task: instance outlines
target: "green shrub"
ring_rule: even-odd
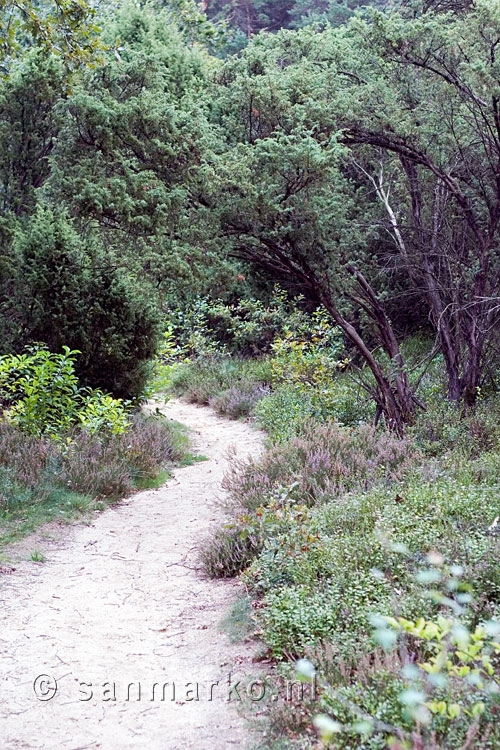
[[[81,429],[89,433],[93,433],[102,432],[117,435],[126,433],[129,429],[129,416],[127,406],[122,400],[114,398],[108,394],[104,394],[101,390],[85,390],[82,396],[82,403],[78,410],[77,416]]]
[[[255,298],[243,298],[232,304],[206,298],[200,298],[194,301],[188,309],[172,311],[169,322],[175,333],[176,342],[188,356],[198,358],[227,354],[239,357],[259,357],[270,352],[274,339],[288,330],[306,330],[312,328],[312,317],[301,309],[303,298],[289,300],[285,291],[275,287],[267,304]]]
[[[178,312],[177,324],[170,323],[166,337],[166,344],[157,369],[162,371],[167,385],[193,402],[204,404],[210,403],[223,414],[239,416],[253,414],[274,441],[283,441],[300,433],[304,420],[310,417],[322,422],[334,419],[344,425],[354,426],[373,418],[374,409],[366,395],[348,374],[342,373],[350,363],[343,351],[343,342],[338,330],[331,325],[326,314],[319,310],[309,315],[295,308],[288,319],[272,307],[268,309],[254,300],[242,300],[233,306],[201,300],[185,313]],[[269,357],[251,360],[227,356],[231,350],[247,351],[240,339],[248,335],[255,336],[254,353],[271,352]],[[265,335],[260,327],[268,315],[274,322]],[[214,331],[210,322],[216,310],[219,317],[220,331]],[[260,386],[272,386],[271,394],[260,393]],[[279,291],[277,299],[281,300],[278,307],[286,302],[284,294]],[[173,370],[172,363],[176,360],[179,365]]]
[[[456,747],[495,748],[500,738],[497,730],[500,645],[493,647],[500,636],[500,591],[497,572],[500,567],[500,540],[495,532],[499,487],[460,485],[450,476],[422,485],[422,477],[414,476],[398,487],[398,495],[388,494],[387,488],[375,488],[366,493],[354,492],[309,511],[300,519],[285,502],[263,544],[261,551],[243,576],[249,590],[262,597],[254,612],[264,640],[278,660],[306,654],[316,664],[319,687],[319,703],[309,705],[310,717],[319,710],[326,716],[318,722],[327,746],[343,750],[386,748],[391,735],[412,748],[412,738],[427,748]],[[395,630],[402,635],[396,651],[390,651],[396,642]],[[477,623],[490,623],[489,636]]]
[[[320,424],[334,420],[344,426],[356,426],[373,421],[374,407],[348,374],[337,374],[332,379],[327,388],[319,389],[310,385],[285,384],[275,387],[270,394],[257,403],[254,412],[257,421],[262,428],[267,431],[273,442],[284,442],[302,433],[306,420],[313,419]]]
[[[409,431],[416,444],[429,455],[441,456],[447,452],[452,451],[467,458],[476,458],[489,451],[500,451],[500,398],[496,396],[484,400],[480,400],[475,409],[469,414],[465,415],[460,407],[445,400],[431,401],[426,411],[419,414],[416,424]]]
[[[116,435],[127,432],[129,423],[127,406],[121,401],[101,392],[80,388],[75,372],[75,358],[80,353],[63,346],[63,354],[52,353],[44,347],[33,347],[24,354],[0,356],[0,398],[7,407],[6,414],[10,421],[28,434],[38,436],[45,434],[61,439],[67,431],[77,425],[89,432],[105,431]]]
[[[301,393],[293,387],[285,385],[274,390],[255,405],[254,414],[258,425],[268,433],[272,441],[279,443],[283,443],[295,436],[300,435],[306,421],[314,415],[314,410],[310,397],[306,394]]]
[[[400,698],[405,686],[403,680],[396,674],[380,669],[374,674],[367,673],[362,680],[352,679],[351,684],[326,687],[321,697],[320,710],[329,716],[342,727],[332,745],[337,750],[384,750],[387,746],[386,735],[372,732],[369,728],[370,724],[366,717],[376,717],[377,724],[397,727],[401,731],[412,732],[412,719],[405,714]],[[324,744],[330,745],[330,741]]]
[[[328,635],[339,651],[368,648],[369,618],[371,612],[391,613],[396,590],[399,611],[410,617],[431,615],[434,610],[432,602],[422,597],[422,591],[414,576],[426,560],[424,552],[438,549],[450,559],[464,567],[466,579],[478,593],[473,616],[488,619],[500,612],[500,589],[497,571],[500,564],[500,544],[498,538],[488,530],[498,514],[497,487],[493,490],[490,486],[458,486],[450,477],[422,485],[422,476],[415,476],[392,490],[380,485],[365,493],[353,492],[342,498],[335,497],[301,517],[294,512],[295,504],[290,499],[283,505],[272,526],[260,524],[264,539],[261,551],[245,574],[245,580],[257,595],[275,595],[280,588],[305,588],[312,593],[320,592],[335,620],[335,628]],[[286,631],[279,631],[282,651],[290,651],[293,647],[287,640]],[[406,557],[401,555],[393,542],[404,546]],[[314,632],[306,633],[308,641],[314,641]],[[270,622],[274,616],[263,612]],[[252,529],[256,521],[247,521]],[[265,516],[265,508],[257,511]]]
[[[466,613],[472,602],[471,587],[463,580],[464,568],[456,565],[446,565],[443,557],[434,552],[425,559],[425,566],[416,574],[421,586],[432,584],[433,588],[427,595],[440,607],[440,612],[431,620],[421,616],[411,620],[396,614],[386,617],[372,616],[374,640],[382,646],[387,655],[380,657],[375,648],[375,660],[359,660],[350,674],[337,668],[330,656],[322,660],[319,677],[321,688],[321,710],[329,715],[318,722],[324,740],[339,749],[360,747],[368,750],[393,746],[434,748],[445,747],[495,748],[500,738],[500,729],[496,719],[500,706],[500,620],[490,620],[479,624]]]
[[[293,655],[301,653],[305,648],[313,646],[319,640],[329,638],[334,630],[337,623],[336,615],[333,609],[327,592],[313,591],[304,585],[293,587],[281,587],[268,593],[263,602],[264,606],[260,619],[263,629],[263,635],[274,656]]]
[[[343,425],[354,426],[373,418],[373,408],[367,395],[346,371],[351,363],[345,353],[342,338],[338,329],[331,325],[331,321],[325,311],[319,309],[310,316],[309,325],[295,330],[288,330],[273,341],[271,362],[272,384],[277,391],[284,389],[285,401],[283,407],[299,430],[303,416],[308,415],[321,422],[334,419]],[[294,428],[290,427],[288,431],[274,430],[281,439],[292,434]],[[303,404],[302,411],[294,414],[294,404]],[[286,424],[286,414],[282,420]],[[280,406],[278,399],[276,405]]]
[[[139,280],[129,278],[112,258],[108,257],[93,236],[82,238],[64,214],[40,206],[17,234],[16,253],[20,259],[19,282],[16,293],[19,300],[18,308],[23,333],[16,345],[17,350],[25,343],[42,342],[52,351],[60,351],[63,345],[80,352],[76,373],[83,385],[93,388],[100,388],[118,397],[128,399],[140,397],[150,373],[150,361],[156,350],[158,335],[158,313],[153,291],[145,288]]]
[[[345,369],[349,362],[344,352],[343,343],[339,329],[332,326],[327,314],[322,308],[314,312],[308,325],[294,331],[286,329],[284,335],[276,337],[272,345],[273,380],[278,383],[293,383],[322,389],[329,385],[335,371]]]

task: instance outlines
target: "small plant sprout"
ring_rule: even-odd
[[[38,550],[34,550],[31,554],[30,557],[30,561],[38,563],[42,563],[46,562],[46,558],[45,555]]]

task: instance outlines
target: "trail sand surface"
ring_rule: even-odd
[[[176,470],[174,476],[161,490],[145,491],[100,514],[87,523],[61,529],[56,537],[39,546],[46,556],[46,563],[16,562],[14,573],[0,577],[0,743],[1,749],[34,748],[46,750],[101,750],[208,748],[246,747],[248,731],[237,710],[239,696],[229,688],[229,673],[233,684],[244,675],[251,675],[254,646],[231,642],[218,627],[238,593],[236,582],[208,581],[200,569],[198,550],[210,526],[224,517],[218,502],[228,449],[233,445],[240,456],[258,453],[263,438],[245,424],[224,420],[206,408],[170,401],[162,411],[191,428],[195,450],[210,460]]]

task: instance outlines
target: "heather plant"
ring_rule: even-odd
[[[134,479],[125,455],[118,442],[114,440],[104,441],[83,431],[65,448],[59,460],[59,478],[69,490],[87,493],[97,497],[117,498],[125,496],[130,493],[134,486]]]
[[[195,403],[208,404],[211,398],[219,397],[233,387],[243,387],[247,392],[261,388],[266,388],[270,382],[270,365],[268,359],[254,360],[246,360],[237,358],[221,357],[211,360],[186,362],[178,366],[172,375],[171,388],[175,394],[183,395],[188,400]]]
[[[179,427],[160,418],[137,415],[131,419],[129,431],[117,435],[110,430],[105,434],[76,429],[67,434],[65,440],[55,441],[50,437],[27,435],[9,421],[0,421],[0,539],[9,540],[31,531],[39,524],[49,520],[67,518],[74,514],[102,508],[104,503],[115,502],[138,488],[164,479],[166,468],[183,457],[186,445],[186,437]]]
[[[500,404],[498,396],[491,396],[480,399],[478,405],[472,412],[465,414],[448,401],[440,399],[430,401],[426,410],[420,414],[415,424],[410,428],[409,432],[414,441],[426,453],[433,456],[441,456],[446,453],[453,452],[456,456],[460,455],[468,459],[476,459],[485,453],[492,451],[498,452],[500,448]]]
[[[249,416],[253,411],[258,402],[265,398],[269,393],[269,389],[267,386],[253,382],[246,383],[242,382],[238,385],[234,385],[218,396],[214,396],[209,399],[209,405],[217,411],[221,415],[236,419]]]
[[[380,433],[368,426],[349,429],[343,428],[335,423],[321,424],[310,421],[304,424],[303,433],[285,444],[273,445],[261,457],[234,461],[224,481],[224,485],[236,503],[250,509],[265,504],[277,487],[294,484],[294,497],[309,504],[323,503],[332,493],[344,492],[354,487],[367,487],[379,480],[389,483],[402,478],[415,462],[417,455],[410,443],[384,431]]]
[[[304,528],[304,520],[309,517],[310,509],[306,506],[293,504],[289,498],[294,486],[279,488],[267,505],[257,508],[256,513],[240,512],[234,520],[223,527],[214,530],[204,546],[202,558],[206,572],[213,578],[234,576],[244,571],[269,543],[287,528],[294,529],[299,525]],[[312,538],[307,531],[306,538],[310,542]]]
[[[62,454],[60,475],[66,485],[78,491],[89,492],[98,496],[121,497],[129,493],[144,479],[157,476],[162,468],[180,459],[182,455],[182,447],[176,435],[176,430],[163,420],[152,417],[145,418],[138,416],[133,419],[129,432],[125,434],[112,435],[107,440],[103,440],[97,435],[83,431],[76,434],[75,438],[65,449]]]
[[[21,484],[34,487],[39,483],[44,471],[48,465],[53,465],[57,458],[59,450],[56,442],[46,437],[39,438],[27,435],[5,420],[0,420],[0,467],[11,472]]]
[[[261,547],[261,540],[259,536],[233,525],[227,527],[217,528],[210,535],[201,551],[201,559],[205,572],[212,578],[231,578],[236,576],[247,568]]]

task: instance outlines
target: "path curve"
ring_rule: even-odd
[[[240,456],[258,453],[263,437],[247,425],[222,419],[207,408],[171,401],[162,411],[192,429],[194,448],[210,460],[176,470],[172,479],[160,490],[144,491],[96,516],[90,523],[65,527],[41,548],[47,559],[46,563],[20,562],[13,573],[0,578],[0,746],[5,750],[32,748],[39,750],[166,750],[245,747],[247,730],[236,709],[237,695],[233,692],[228,703],[228,674],[251,673],[254,645],[232,644],[218,626],[238,592],[236,582],[207,581],[199,567],[198,549],[210,526],[223,518],[218,502],[228,449],[233,445]],[[57,679],[57,693],[49,700],[38,700],[34,693],[34,679],[45,674],[35,686],[42,698],[54,695],[49,677]],[[199,701],[195,701],[195,687],[187,683],[198,683]],[[208,682],[217,684],[209,697]],[[172,701],[172,680],[176,685],[176,696]],[[163,701],[163,684],[169,683]]]

